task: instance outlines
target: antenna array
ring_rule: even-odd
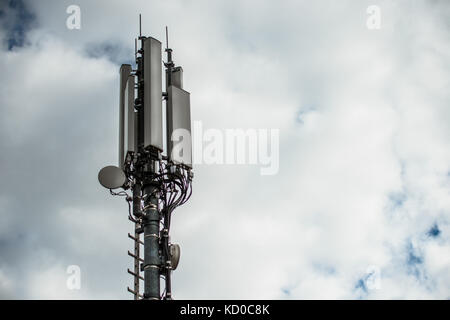
[[[120,69],[120,82],[119,167],[109,166],[102,169],[99,173],[99,182],[109,190],[112,195],[125,196],[129,210],[129,218],[134,224],[134,234],[127,234],[134,243],[134,251],[127,254],[134,259],[134,269],[127,272],[134,277],[134,289],[126,288],[137,299],[172,299],[171,274],[177,267],[180,256],[180,246],[171,242],[169,236],[172,214],[175,209],[188,201],[191,195],[193,179],[191,149],[190,94],[183,89],[183,71],[181,67],[176,67],[172,59],[172,50],[168,46],[168,31],[166,26],[166,48],[167,60],[164,64],[166,77],[164,93],[162,89],[162,71],[161,42],[151,37],[141,36],[141,19],[139,15],[139,37],[135,42],[136,70],[131,69],[131,65],[122,65]],[[162,116],[162,101],[166,109],[166,154],[164,154]],[[160,284],[162,278],[165,288],[161,295]],[[141,294],[140,281],[144,281],[144,290]],[[118,188],[124,189],[118,192],[112,190]],[[140,40],[140,49],[136,49]],[[131,196],[126,192],[131,189]],[[177,144],[182,142],[182,148]]]

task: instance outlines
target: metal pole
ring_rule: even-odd
[[[161,98],[166,99],[166,110],[170,110],[172,116],[173,104],[168,105],[167,100],[174,94],[168,88],[182,89],[182,67],[175,67],[168,41],[168,30],[166,26],[166,46],[167,60],[164,64],[166,68],[166,92],[162,92],[161,42],[153,38],[142,37],[141,15],[139,15],[139,38],[141,45],[138,51],[138,41],[135,38],[135,48],[136,70],[132,70],[130,65],[122,65],[120,71],[120,108],[119,167],[109,166],[100,170],[98,178],[101,185],[110,190],[112,195],[126,195],[126,200],[129,206],[129,219],[135,223],[134,235],[128,232],[128,237],[134,241],[134,252],[128,251],[128,255],[134,258],[134,270],[127,269],[128,273],[134,276],[134,290],[128,287],[128,291],[134,295],[134,299],[161,300],[160,278],[165,275],[165,299],[171,299],[171,271],[177,267],[180,254],[179,246],[170,242],[169,236],[170,222],[172,211],[186,202],[192,193],[192,165],[183,161],[179,162],[169,156],[163,156]],[[171,116],[166,119],[166,129],[168,139],[173,129],[180,126],[190,131],[190,111],[189,92],[181,92],[182,99],[171,99],[170,102],[177,100],[177,121]],[[131,110],[132,98],[124,101],[125,87],[131,89],[126,93],[133,93],[135,110]],[[128,79],[131,74],[138,81],[133,84],[138,93],[132,91]],[[140,295],[140,281],[144,281],[144,294]],[[125,189],[119,193],[112,190],[120,187]],[[135,117],[125,122],[125,115]],[[139,245],[143,245],[143,258],[139,257],[142,250]],[[132,191],[132,198],[127,191],[130,187]],[[140,238],[140,233],[144,233],[144,240]],[[128,127],[125,133],[125,123]],[[162,221],[164,226],[161,231]]]
[[[158,200],[157,195],[158,187],[151,183],[151,182],[144,186],[144,197],[145,197],[143,222],[144,232],[144,299],[156,300],[160,300],[160,268],[161,264],[159,252],[159,237],[160,217],[158,209]]]
[[[165,248],[165,253],[164,257],[165,261],[164,260],[165,266],[165,280],[166,294],[165,298],[166,300],[170,300],[172,299],[171,284],[171,273],[172,269],[170,257],[169,236],[169,231],[167,227],[169,216],[168,212],[166,211],[164,215],[164,224],[165,226],[163,230],[163,241],[162,239],[163,244],[162,244]]]

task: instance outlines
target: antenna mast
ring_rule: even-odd
[[[123,195],[128,203],[130,220],[134,223],[134,233],[127,236],[134,241],[134,251],[127,254],[134,259],[134,269],[127,272],[134,277],[134,289],[127,288],[133,295],[135,300],[142,299],[156,300],[165,299],[172,300],[171,281],[171,272],[177,268],[180,256],[180,246],[170,242],[169,234],[172,214],[175,209],[188,201],[192,192],[192,159],[190,111],[190,94],[183,90],[182,67],[174,67],[171,50],[168,43],[168,30],[166,26],[166,46],[167,60],[164,64],[166,73],[165,92],[162,91],[162,73],[161,42],[151,37],[142,36],[141,16],[139,13],[139,33],[140,49],[135,38],[135,48],[136,70],[132,70],[130,65],[121,65],[119,144],[119,167],[109,166],[102,169],[99,174],[99,182],[109,190],[112,195]],[[167,145],[165,151],[162,141],[163,134],[162,125],[162,100],[166,109],[166,127]],[[177,145],[178,153],[171,153],[178,141],[172,140],[172,135],[179,137],[180,132],[189,134],[182,137],[182,149]],[[165,289],[161,295],[160,278],[164,279]],[[144,281],[144,292],[140,293],[140,281]],[[119,193],[112,190],[118,188],[123,188]],[[126,192],[131,190],[131,196]]]

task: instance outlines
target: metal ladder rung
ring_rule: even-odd
[[[134,272],[129,269],[127,269],[128,273],[134,276],[135,277],[139,277],[140,280],[144,281],[144,278],[142,276],[138,275]]]
[[[138,240],[133,236],[129,233],[128,232],[128,237],[135,241],[137,241],[140,243],[138,244],[144,245],[144,242],[140,240]]]
[[[127,286],[127,291],[131,293],[135,296],[136,296],[136,292],[132,290],[128,287]],[[143,298],[143,295],[142,295],[138,293],[139,294],[137,294],[139,298]]]
[[[139,261],[143,263],[145,261],[141,258],[139,258],[134,254],[129,251],[128,250],[128,255],[134,258],[134,259],[138,259]]]

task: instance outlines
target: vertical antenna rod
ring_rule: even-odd
[[[168,38],[168,27],[167,26],[165,27],[166,33],[166,49],[170,48],[169,47]]]
[[[167,77],[166,86],[166,91],[167,93],[167,89],[172,83],[172,69],[174,65],[173,61],[172,60],[172,49],[169,48],[168,37],[168,28],[166,25],[166,47],[165,51],[167,54],[167,62],[164,64],[166,68],[166,79]]]

